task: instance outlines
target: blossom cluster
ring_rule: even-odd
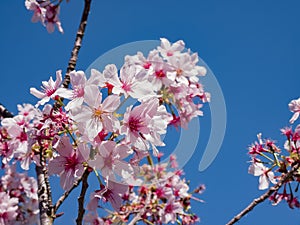
[[[88,208],[89,212],[84,219],[87,224],[98,224],[125,223],[132,221],[138,222],[139,221],[150,224],[166,224],[171,223],[188,224],[192,224],[200,220],[199,218],[191,212],[191,207],[190,203],[191,199],[198,201],[203,201],[192,195],[196,194],[201,194],[205,188],[204,184],[200,186],[193,191],[189,191],[189,186],[182,177],[183,171],[178,169],[176,160],[174,156],[171,156],[169,161],[165,163],[159,163],[153,167],[145,163],[141,168],[140,175],[142,178],[138,180],[141,182],[139,186],[133,186],[125,187],[123,184],[111,183],[108,188],[102,188],[92,193]],[[122,202],[121,206],[118,208],[119,210],[105,218],[100,218],[97,214],[96,210],[101,199],[103,202],[110,201],[115,203]],[[118,195],[114,193],[123,193]]]
[[[276,142],[270,139],[263,139],[261,134],[257,134],[258,140],[249,147],[249,154],[251,157],[251,163],[248,172],[255,176],[259,176],[259,189],[263,190],[268,188],[270,182],[275,184],[285,176],[290,171],[293,166],[300,163],[300,123],[294,129],[291,127],[286,127],[280,130],[286,139],[282,149],[276,145]],[[297,170],[287,179],[286,179],[283,185],[282,192],[276,191],[270,196],[270,200],[274,206],[283,200],[287,202],[290,208],[300,208],[300,203],[298,198],[295,193],[298,191],[300,176],[299,170]],[[290,120],[290,123],[294,123],[298,118],[300,110],[300,99],[292,100],[289,104],[289,108],[294,114]]]
[[[36,180],[32,177],[26,176],[28,175],[24,173],[20,173],[16,171],[16,166],[15,164],[11,166],[5,164],[5,174],[1,177],[0,182],[0,224],[7,225],[35,224],[38,220],[39,210],[38,205],[37,184]]]
[[[56,26],[59,32],[63,33],[63,30],[59,17],[60,6],[58,5],[63,1],[59,0],[60,1],[56,4],[52,4],[56,1],[44,0],[25,0],[25,6],[28,10],[33,11],[33,15],[31,21],[35,23],[37,22],[41,22],[46,28],[49,33],[51,33],[54,31],[55,27]]]
[[[198,217],[186,213],[190,207],[189,200],[191,196],[188,192],[188,186],[185,180],[180,178],[181,171],[174,172],[172,177],[162,181],[167,175],[166,168],[162,163],[157,168],[153,164],[152,157],[161,157],[160,147],[165,145],[161,136],[166,134],[168,126],[187,128],[190,121],[195,117],[202,115],[202,104],[210,100],[210,96],[204,89],[200,82],[200,77],[206,75],[206,69],[198,64],[198,55],[185,48],[184,41],[178,41],[172,44],[167,39],[161,38],[161,45],[145,56],[140,52],[132,56],[126,56],[124,65],[119,69],[113,64],[107,65],[102,72],[92,68],[89,79],[83,71],[71,71],[70,76],[71,89],[62,88],[62,71],[57,70],[55,81],[51,76],[49,81],[43,81],[41,89],[31,88],[30,93],[40,99],[35,106],[28,104],[18,106],[19,114],[11,118],[3,118],[0,129],[0,153],[3,165],[8,165],[13,160],[19,161],[22,169],[28,170],[31,163],[47,168],[50,175],[59,175],[61,187],[65,190],[70,190],[76,181],[81,178],[86,169],[94,171],[99,180],[100,190],[96,191],[93,205],[89,203],[88,208],[97,205],[97,198],[106,199],[117,213],[121,208],[125,199],[121,197],[128,192],[128,186],[141,185],[146,191],[147,199],[140,198],[141,190],[137,191],[135,199],[126,199],[134,204],[147,207],[158,211],[154,213],[155,217],[147,219],[163,222],[173,222],[180,220],[186,224],[194,223]],[[139,216],[149,217],[149,211],[140,208]],[[155,169],[157,177],[151,175],[151,180],[147,171],[153,173]],[[139,165],[147,160],[149,163],[148,167]],[[143,186],[145,179],[149,181],[149,186]],[[130,98],[134,100],[134,104],[126,103]],[[157,189],[161,190],[161,194],[155,195]],[[133,197],[133,188],[129,194]],[[139,177],[142,173],[144,181]],[[154,198],[149,202],[149,197]],[[66,104],[62,100],[68,100]]]

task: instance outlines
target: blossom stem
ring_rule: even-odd
[[[264,157],[272,162],[275,161],[271,159],[271,158],[264,154],[260,152],[259,154],[263,157]]]
[[[102,185],[102,183],[98,172],[95,168],[94,171],[94,172],[97,178],[100,185]]]
[[[277,184],[270,188],[269,189],[269,190],[259,197],[255,199],[244,209],[238,214],[229,221],[226,225],[232,225],[239,221],[239,220],[249,212],[253,210],[256,206],[264,201],[271,196],[274,192],[278,191],[287,180],[291,177],[294,172],[298,170],[300,166],[300,162],[297,162],[291,169],[291,170],[282,177],[277,183]]]
[[[75,145],[76,146],[78,146],[76,140],[73,136],[69,129],[64,125],[63,126],[65,130],[66,128],[66,132],[69,134]]]
[[[148,224],[153,225],[155,224],[146,219],[143,220],[143,221]]]
[[[280,167],[280,164],[276,153],[273,153],[273,156],[275,160],[277,166]]]
[[[120,109],[129,98],[129,96],[127,96],[120,104],[114,112],[115,113]]]
[[[151,165],[153,168],[154,164],[152,158],[150,154],[150,152],[147,156],[147,160],[150,166]]]

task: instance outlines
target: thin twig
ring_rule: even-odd
[[[300,165],[299,161],[298,163],[293,166],[290,171],[283,176],[278,182],[275,186],[271,187],[269,190],[259,197],[255,199],[244,209],[227,223],[226,225],[232,225],[239,221],[239,220],[249,212],[254,209],[257,205],[261,203],[271,196],[274,192],[278,191],[281,187],[292,175],[295,171],[299,169]]]
[[[90,171],[87,167],[82,177],[82,187],[79,198],[78,199],[78,207],[79,207],[78,211],[78,215],[76,220],[76,224],[78,225],[82,225],[82,222],[85,211],[84,205],[84,201],[86,192],[89,185],[87,180],[90,173]]]

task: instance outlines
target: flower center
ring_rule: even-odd
[[[75,171],[76,166],[78,163],[78,161],[76,156],[74,153],[74,155],[68,158],[67,157],[67,162],[65,164],[65,170],[70,170]]]
[[[177,77],[178,76],[179,76],[183,74],[183,70],[179,68],[179,69],[176,70]]]
[[[134,132],[138,132],[142,126],[142,121],[138,118],[134,117],[130,117],[128,125],[129,125],[130,131]]]
[[[46,89],[45,92],[45,94],[49,97],[53,94],[54,94],[56,90],[54,89]]]
[[[163,70],[159,70],[155,72],[156,77],[161,78],[165,77],[166,75],[164,71]]]

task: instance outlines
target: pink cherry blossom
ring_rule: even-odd
[[[113,141],[103,141],[98,148],[98,150],[94,160],[89,161],[89,165],[101,171],[101,175],[104,177],[108,177],[110,179],[114,179],[116,173],[118,176],[122,176],[122,171],[126,171],[131,174],[133,170],[130,164],[124,161],[123,159],[129,156],[132,152],[128,145],[121,144],[117,144]]]
[[[114,86],[112,90],[113,94],[120,94],[120,93],[125,95],[125,97],[131,96],[133,98],[138,99],[142,99],[146,97],[156,96],[155,95],[155,94],[150,83],[147,79],[139,79],[139,77],[143,77],[146,76],[146,72],[144,68],[138,67],[134,65],[125,65],[121,68],[120,73],[120,81],[116,81],[112,83]]]
[[[18,206],[17,207],[18,202],[18,198],[12,197],[11,197],[5,192],[0,192],[0,224],[6,225],[7,224],[12,224],[14,220],[15,221],[18,214],[17,212]]]
[[[180,203],[180,202],[177,201],[176,202],[174,197],[170,197],[172,198],[169,198],[164,209],[162,211],[162,216],[161,214],[162,220],[162,222],[166,224],[170,222],[173,223],[175,223],[177,218],[177,214],[183,214],[183,207]]]
[[[83,218],[84,222],[85,225],[104,225],[105,223],[102,218],[99,217],[97,213],[93,212],[88,212],[90,213],[85,214]]]
[[[91,72],[91,77],[87,80],[85,73],[82,71],[74,71],[70,72],[70,81],[72,89],[72,90],[65,89],[63,94],[62,94],[63,90],[60,89],[60,93],[64,98],[72,100],[65,106],[65,108],[68,112],[69,110],[82,105],[84,101],[84,90],[86,86],[91,85],[99,85],[101,81],[101,74],[96,72],[96,70],[92,69]]]
[[[161,46],[160,46],[157,48],[160,52],[163,57],[166,58],[177,54],[181,52],[185,47],[185,43],[182,41],[181,40],[176,42],[172,44],[165,38],[161,38]]]
[[[198,63],[198,57],[192,56],[188,53],[182,53],[182,54],[175,56],[170,57],[168,61],[171,65],[173,67],[173,71],[169,73],[175,74],[172,76],[175,76],[178,83],[182,83],[188,86],[189,82],[189,81],[194,82],[198,82],[198,80],[197,76],[200,75],[204,76],[206,73],[206,69],[203,67],[195,65]],[[196,60],[193,59],[195,58]]]
[[[126,185],[107,180],[106,182],[106,186],[102,185],[100,185],[100,190],[97,190],[91,194],[90,198],[90,202],[88,204],[87,209],[91,211],[95,211],[97,208],[98,204],[98,200],[102,200],[104,203],[109,202],[116,211],[119,211],[121,204],[122,206],[123,201],[122,197],[126,192],[128,190],[128,186]]]
[[[62,81],[62,77],[61,70],[58,70],[56,73],[56,80],[54,81],[51,76],[49,80],[50,81],[43,81],[42,84],[42,91],[40,91],[35,88],[30,88],[30,93],[41,100],[37,103],[37,106],[42,105],[43,105],[52,99],[53,99],[58,95],[62,96],[64,92],[64,90],[59,90],[60,85]]]
[[[259,176],[259,190],[263,190],[268,188],[269,186],[269,182],[276,184],[277,182],[274,176],[274,173],[261,163],[255,162],[252,164],[251,164],[248,170],[249,173],[254,175],[255,176]]]
[[[0,180],[0,193],[8,193],[10,198],[8,201],[5,196],[0,196],[0,225],[1,223],[1,219],[5,218],[8,219],[10,213],[3,213],[1,200],[5,201],[7,205],[12,198],[14,203],[16,203],[13,207],[16,214],[17,214],[12,221],[8,221],[4,224],[26,224],[30,225],[37,224],[39,212],[38,204],[37,185],[37,181],[32,177],[27,176],[27,174],[16,171],[16,165],[15,163],[11,165],[6,164],[4,168],[6,174],[2,176]],[[5,208],[9,211],[10,207],[6,205]]]
[[[59,15],[60,7],[59,5],[47,4],[45,7],[46,11],[45,20],[46,24],[46,28],[49,33],[50,33],[54,32],[55,26],[56,26],[59,32],[63,33],[63,29],[61,25],[61,23],[58,16]]]
[[[294,114],[290,120],[289,122],[292,123],[294,123],[298,118],[300,114],[300,98],[299,98],[295,100],[293,100],[291,101],[288,106],[289,106],[290,111],[294,113]]]
[[[35,23],[40,21],[43,25],[44,24],[46,15],[46,9],[39,4],[36,0],[26,0],[25,3],[25,7],[29,10],[33,11],[34,14],[33,15],[31,20],[34,24]]]
[[[76,178],[80,177],[83,174],[84,170],[83,162],[87,160],[89,152],[86,145],[80,143],[76,150],[72,145],[69,138],[67,136],[63,136],[59,141],[55,148],[59,155],[55,157],[49,163],[49,174],[56,174],[60,175],[60,183],[63,189],[66,190],[70,189],[74,182]]]
[[[92,140],[97,136],[100,131],[104,128],[110,131],[116,130],[119,126],[119,122],[117,118],[113,114],[120,104],[120,97],[116,95],[110,95],[104,99],[102,103],[102,94],[99,90],[97,86],[91,85],[85,88],[84,100],[87,105],[83,105],[79,108],[75,110],[71,111],[73,119],[78,122],[88,137]]]
[[[167,112],[163,105],[159,106],[159,102],[157,98],[153,98],[143,102],[139,105],[133,108],[132,107],[128,107],[124,115],[123,124],[121,128],[121,134],[126,134],[126,140],[134,144],[134,142],[147,140],[155,146],[160,146],[164,144],[160,140],[160,135],[165,133],[166,128],[168,123],[173,119]]]

